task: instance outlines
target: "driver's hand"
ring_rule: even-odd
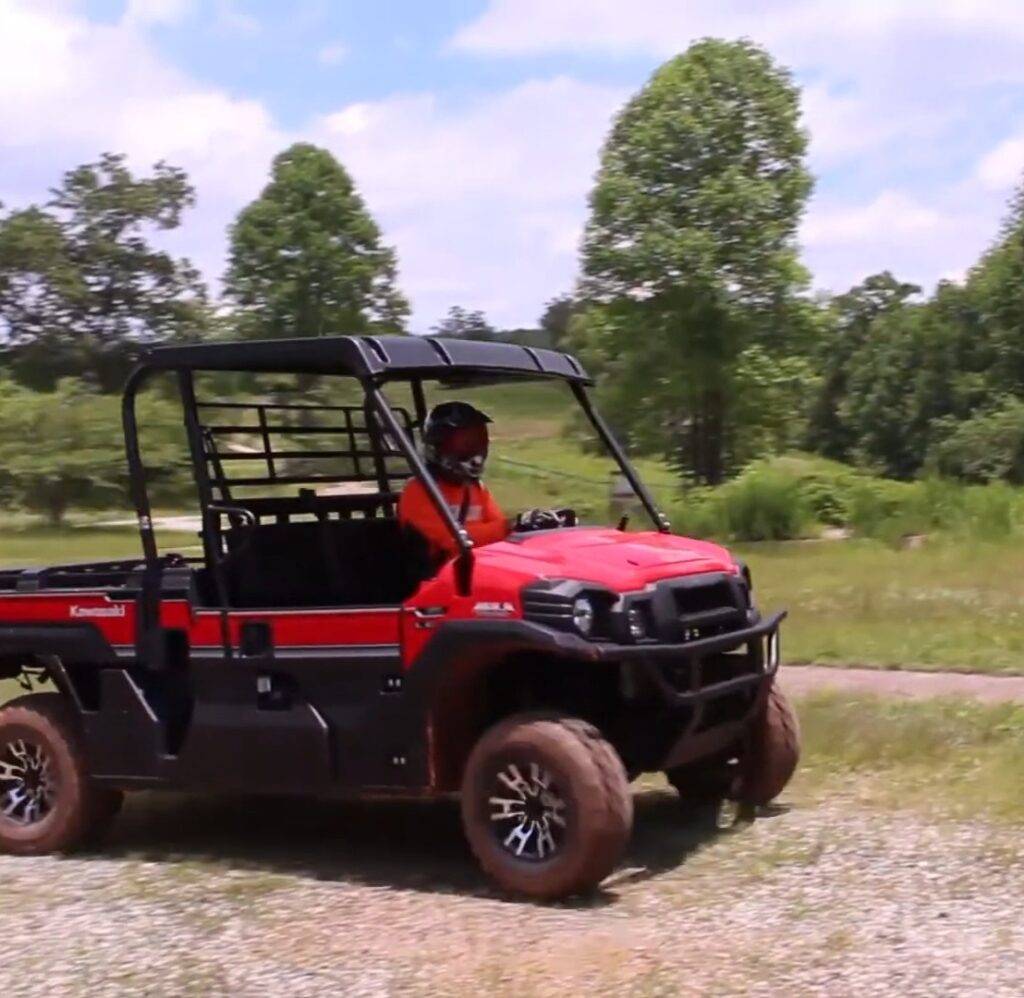
[[[558,511],[546,509],[532,509],[520,513],[516,519],[516,530],[532,531],[558,528],[564,525]]]
[[[574,509],[570,508],[560,508],[554,511],[559,518],[561,527],[575,527],[578,523],[578,518]]]

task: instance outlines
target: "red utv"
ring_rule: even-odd
[[[460,795],[466,837],[482,867],[504,890],[554,899],[595,888],[622,857],[633,824],[630,781],[644,772],[664,772],[685,799],[767,803],[784,788],[798,763],[797,721],[776,683],[781,613],[763,619],[752,602],[750,574],[724,548],[675,535],[589,400],[587,374],[571,355],[511,345],[405,337],[344,337],[164,347],[151,350],[126,385],[123,407],[127,457],[143,553],[137,560],[0,571],[0,678],[47,679],[57,692],[31,693],[0,709],[0,849],[24,855],[67,850],[95,837],[114,819],[126,791],[165,789],[313,795]],[[581,525],[526,533],[474,550],[419,455],[416,438],[426,413],[424,384],[455,388],[530,379],[561,381],[573,393],[654,523],[649,532]],[[201,516],[202,557],[157,551],[135,416],[135,396],[157,374],[177,380]],[[213,371],[345,379],[353,404],[203,401],[197,388]],[[397,498],[410,474],[420,478],[461,552],[440,567],[427,560],[425,544],[396,519]],[[397,383],[411,400],[403,409],[384,397]]]

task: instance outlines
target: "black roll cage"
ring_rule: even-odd
[[[375,452],[378,478],[383,490],[390,491],[382,463],[382,445],[373,415],[397,446],[449,530],[460,552],[456,560],[458,589],[466,595],[470,591],[473,559],[473,542],[452,513],[414,443],[382,392],[388,383],[409,384],[415,408],[415,426],[422,427],[426,414],[424,381],[433,381],[452,388],[532,380],[557,380],[567,383],[592,425],[644,507],[657,531],[669,533],[670,525],[590,398],[586,387],[593,384],[574,357],[565,354],[504,344],[444,340],[409,337],[339,337],[313,341],[284,341],[155,348],[130,374],[123,391],[122,414],[131,496],[139,525],[144,561],[140,639],[157,631],[161,572],[139,439],[136,406],[137,395],[154,373],[170,373],[176,376],[200,506],[204,557],[222,606],[228,605],[217,532],[212,523],[223,515],[244,522],[253,518],[246,508],[215,501],[194,385],[194,374],[213,371],[244,373],[290,373],[355,378],[362,388],[366,426]],[[260,427],[266,440],[265,415],[260,412]],[[410,362],[403,363],[401,353],[415,353]],[[398,362],[389,363],[392,354],[399,354]],[[268,459],[274,457],[267,442]],[[328,346],[337,344],[333,356]]]

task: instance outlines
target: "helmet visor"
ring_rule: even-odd
[[[445,439],[441,448],[444,453],[457,460],[465,460],[478,455],[487,454],[489,442],[487,426],[473,426],[453,430]]]

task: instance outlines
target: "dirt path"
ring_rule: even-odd
[[[807,665],[803,666],[783,666],[782,681],[787,691],[797,696],[823,689],[901,697],[962,696],[989,702],[1024,701],[1024,676],[1001,676],[970,673],[908,671]]]
[[[101,855],[68,859],[0,857],[0,931],[5,955],[0,964],[0,993],[6,998],[175,998],[193,995],[215,998],[474,998],[479,994],[540,998],[584,993],[597,998],[673,998],[678,995],[915,998],[997,998],[1024,995],[1024,835],[982,822],[933,822],[920,815],[869,812],[852,800],[832,799],[823,804],[789,797],[792,807],[727,834],[684,822],[672,795],[642,793],[628,871],[591,902],[547,907],[511,902],[487,891],[460,838],[457,812],[446,805],[398,805],[366,809],[320,805],[141,804],[128,813]]]

